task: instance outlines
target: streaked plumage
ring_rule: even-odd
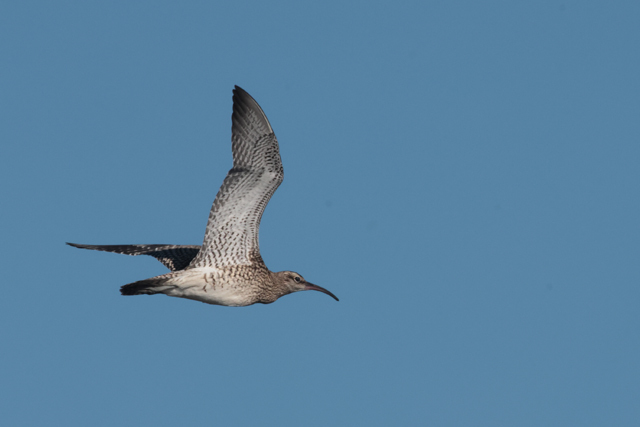
[[[323,292],[338,300],[333,294],[325,289],[307,282],[298,273],[286,271],[276,273],[268,270],[260,255],[258,236],[260,221],[265,208],[271,197],[283,180],[283,171],[277,140],[265,114],[257,103],[247,92],[237,86],[233,92],[232,138],[233,167],[228,173],[213,203],[202,246],[190,245],[94,245],[68,244],[74,247],[133,255],[151,255],[170,269],[170,273],[126,285],[121,288],[122,295],[156,294],[160,293],[219,305],[244,306],[256,303],[271,303],[283,295],[302,290],[315,290]]]

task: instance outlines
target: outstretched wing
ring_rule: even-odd
[[[283,179],[283,170],[277,140],[266,116],[258,104],[249,94],[236,85],[233,94],[232,139],[233,167],[227,175],[214,201],[209,217],[202,248],[189,267],[247,265],[261,261],[258,238],[259,226],[265,207]]]
[[[155,258],[172,271],[182,270],[192,261],[200,250],[200,246],[196,245],[162,245],[158,244],[146,245],[90,245],[67,243],[69,245],[78,248],[110,252],[135,256],[138,255],[148,255]]]

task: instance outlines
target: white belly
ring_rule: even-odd
[[[175,278],[170,283],[175,286],[163,293],[169,296],[184,298],[195,300],[210,304],[229,306],[245,306],[255,303],[250,294],[246,292],[242,292],[243,288],[231,283],[225,283],[224,278],[220,271],[209,268],[200,268],[184,271],[186,273]]]

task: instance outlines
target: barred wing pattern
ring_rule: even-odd
[[[209,266],[218,268],[237,265],[248,265],[262,262],[259,249],[258,235],[261,218],[265,208],[271,197],[283,180],[283,169],[277,140],[266,116],[258,104],[249,94],[236,85],[233,96],[232,137],[233,168],[228,173],[214,201],[209,217],[202,248],[188,268],[192,268]]]
[[[78,248],[110,252],[134,256],[141,255],[148,255],[155,258],[172,271],[183,270],[195,257],[200,250],[200,246],[196,245],[162,245],[158,244],[142,245],[87,245],[83,244],[67,243],[69,245]]]

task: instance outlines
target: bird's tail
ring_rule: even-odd
[[[176,274],[172,272],[163,275],[135,282],[122,286],[120,290],[122,295],[142,295],[140,294],[152,295],[160,293],[167,293],[178,286],[172,282],[176,275]]]

